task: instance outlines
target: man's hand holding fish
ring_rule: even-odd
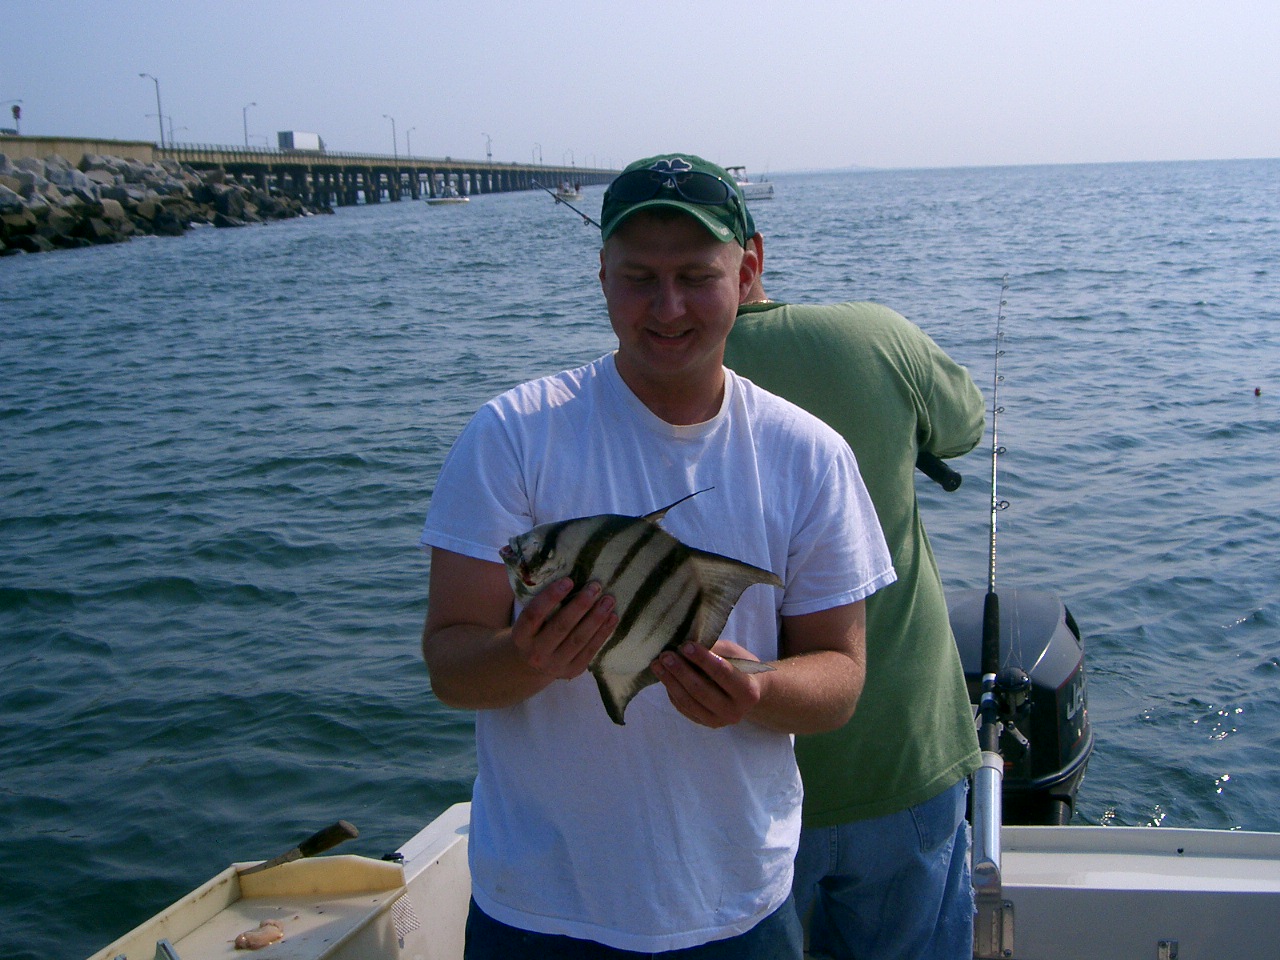
[[[550,586],[544,603],[537,598],[517,617],[512,629],[512,642],[531,668],[553,680],[570,680],[584,673],[617,624],[618,618],[613,612],[614,599],[610,596],[601,596],[601,585],[593,580],[565,605],[559,607],[573,588],[573,580],[563,578]]]
[[[673,706],[688,719],[712,728],[731,725],[749,717],[755,723],[784,732],[801,733],[830,730],[846,722],[853,713],[865,676],[865,658],[861,638],[865,621],[863,604],[854,604],[783,621],[783,643],[786,654],[769,673],[746,674],[724,658],[739,658],[749,653],[731,641],[721,640],[708,651],[692,643],[682,644],[679,657],[666,651],[653,663],[653,672],[666,688]],[[844,657],[813,657],[830,649],[831,636],[846,638]],[[783,687],[772,696],[764,697],[763,686]]]
[[[534,597],[515,620],[511,619],[511,591],[501,566],[439,549],[433,551],[432,598],[423,637],[434,636],[431,658],[432,686],[438,698],[455,706],[482,710],[513,706],[538,693],[557,680],[569,680],[582,674],[617,624],[612,597],[601,597],[599,587],[581,590],[564,602],[573,585],[567,578]]]

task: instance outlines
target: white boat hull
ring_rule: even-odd
[[[232,866],[187,896],[93,956],[90,960],[156,960],[160,940],[167,940],[180,960],[239,960],[256,955],[279,960],[460,960],[470,893],[466,840],[469,827],[469,803],[449,808],[401,848],[402,865],[356,856],[333,856],[297,861],[244,877]],[[285,938],[257,953],[234,948],[237,935],[255,929],[264,918],[280,920]]]
[[[1164,958],[1182,960],[1276,956],[1280,916],[1280,834],[1155,828],[1069,827],[1006,827],[1003,831],[1003,897],[1013,908],[1011,960],[1085,960],[1089,958]],[[234,937],[268,917],[281,918],[286,936],[263,955],[274,960],[460,960],[470,892],[467,852],[470,804],[457,804],[446,811],[401,848],[402,865],[344,855],[303,860],[241,879],[234,866],[90,959],[154,960],[158,939],[169,939],[181,960],[251,956],[233,948]]]
[[[738,165],[726,167],[726,171],[734,180],[746,201],[769,199],[773,197],[773,184],[767,181],[751,181],[747,175],[745,166]]]
[[[1027,827],[1003,828],[1003,898],[1013,904],[1013,957],[1046,960],[1085,958],[1164,958],[1182,960],[1280,955],[1280,834],[1142,827]]]

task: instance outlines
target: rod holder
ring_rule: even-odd
[[[974,935],[974,956],[978,958],[1008,958],[1013,956],[1013,904],[1003,898],[1001,871],[1001,843],[1003,758],[997,752],[983,751],[982,766],[973,774],[973,843],[971,868],[976,904]]]

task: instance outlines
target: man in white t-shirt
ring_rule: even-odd
[[[691,154],[652,157],[632,164],[610,185],[603,202],[600,280],[619,348],[587,366],[521,385],[483,406],[455,444],[441,471],[421,542],[431,548],[430,599],[422,646],[436,697],[450,706],[476,710],[477,767],[470,838],[473,901],[466,934],[468,959],[663,956],[688,960],[801,957],[801,932],[788,895],[802,799],[790,734],[837,729],[852,715],[863,678],[863,599],[894,580],[892,565],[853,456],[842,439],[819,420],[723,368],[725,340],[760,266],[748,242],[745,202],[726,171]],[[571,596],[568,579],[517,607],[497,550],[511,538],[538,524],[606,513],[641,516],[706,487],[663,519],[663,528],[685,543],[773,571],[785,585],[748,587],[711,651],[692,643],[662,654],[651,666],[661,683],[644,689],[627,707],[625,727],[609,721],[587,666],[619,622],[610,597],[595,583]],[[724,656],[768,661],[773,671],[744,674]]]

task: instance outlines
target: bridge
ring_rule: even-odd
[[[440,196],[453,183],[460,194],[469,195],[555,187],[566,181],[580,185],[608,183],[618,171],[601,168],[463,160],[388,155],[181,143],[161,147],[151,142],[30,136],[4,137],[0,150],[14,159],[24,156],[43,157],[57,153],[75,165],[87,153],[124,157],[146,163],[169,159],[198,170],[222,170],[229,178],[318,205],[348,205]]]
[[[580,185],[609,183],[618,172],[600,168],[462,160],[374,154],[287,150],[262,147],[234,147],[194,144],[177,144],[154,150],[157,159],[173,159],[195,169],[220,169],[240,180],[251,180],[262,190],[272,189],[314,204],[351,205],[362,199],[366,203],[439,196],[453,184],[462,195],[470,195],[554,187],[566,181]]]

